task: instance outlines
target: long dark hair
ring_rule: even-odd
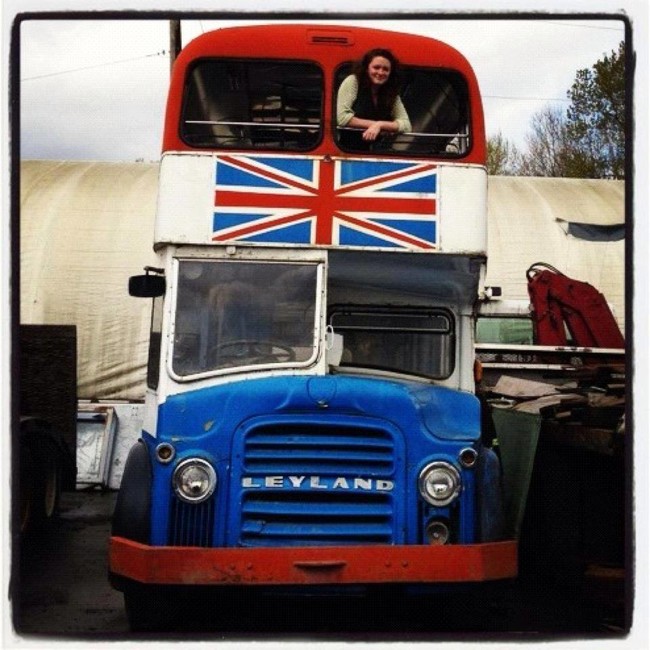
[[[374,48],[364,54],[361,60],[356,62],[353,71],[358,80],[359,86],[369,88],[371,83],[367,73],[370,62],[376,57],[381,57],[387,59],[391,64],[391,71],[386,82],[380,87],[377,99],[379,107],[391,109],[399,93],[400,85],[400,65],[398,60],[390,50],[382,48]]]

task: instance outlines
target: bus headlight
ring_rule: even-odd
[[[177,466],[173,474],[172,481],[174,490],[179,499],[186,502],[195,504],[200,503],[206,500],[214,493],[217,483],[217,477],[214,468],[205,460],[198,458],[191,458],[183,461]]]
[[[427,524],[425,532],[426,539],[430,545],[444,545],[449,542],[450,532],[448,527],[445,522],[437,520],[432,520]]]
[[[446,462],[440,461],[435,461],[424,467],[419,476],[418,485],[420,493],[423,499],[434,506],[440,507],[448,505],[460,494],[461,484],[460,474],[454,466]]]

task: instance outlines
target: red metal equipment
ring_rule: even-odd
[[[546,345],[609,348],[625,348],[625,341],[604,296],[590,284],[572,279],[548,264],[535,263],[527,270],[528,290],[531,301],[535,342],[539,345]],[[571,339],[567,339],[567,329]]]

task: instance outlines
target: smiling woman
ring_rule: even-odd
[[[381,132],[405,132],[411,130],[410,120],[399,96],[399,62],[389,49],[376,48],[367,52],[356,65],[354,72],[345,79],[339,88],[337,100],[337,121],[339,127],[349,127],[361,129],[361,140],[369,142],[375,141]],[[349,139],[353,134],[343,132],[342,140]]]

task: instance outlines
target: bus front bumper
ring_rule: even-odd
[[[303,585],[328,584],[419,583],[448,583],[481,582],[513,578],[517,576],[517,544],[515,540],[471,545],[419,546],[377,546],[270,548],[214,548],[149,546],[120,537],[110,539],[109,570],[112,578],[130,580],[145,584],[176,585]]]

